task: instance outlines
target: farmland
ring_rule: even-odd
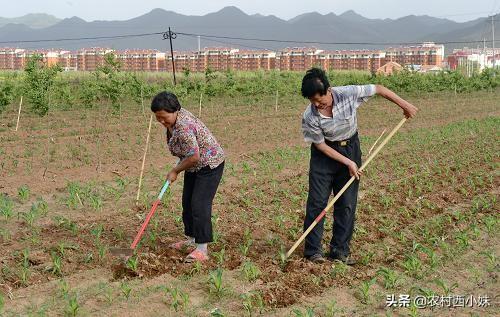
[[[135,95],[113,99],[116,90],[94,87],[100,98],[79,98],[98,82],[81,77],[68,78],[59,73],[53,87],[63,87],[49,97],[50,111],[41,117],[27,105],[21,112],[19,130],[15,132],[21,79],[8,73],[15,94],[0,115],[0,314],[7,316],[28,315],[228,316],[257,315],[296,316],[352,316],[367,315],[412,316],[484,316],[498,310],[499,236],[499,162],[500,90],[487,80],[465,79],[457,75],[440,89],[424,89],[426,78],[420,88],[400,85],[404,81],[378,78],[421,109],[416,118],[409,121],[367,168],[362,180],[352,250],[361,263],[353,267],[335,263],[311,264],[300,258],[301,248],[287,261],[283,255],[301,233],[307,196],[309,151],[300,134],[300,117],[307,103],[298,95],[300,74],[269,75],[281,78],[275,86],[252,92],[252,80],[235,76],[232,91],[224,91],[229,75],[210,74],[200,75],[186,74],[176,89],[184,106],[203,120],[225,148],[228,156],[224,176],[213,206],[214,243],[210,245],[210,261],[204,265],[182,263],[183,254],[166,249],[183,235],[181,199],[182,179],[173,184],[144,236],[138,255],[128,261],[126,270],[118,268],[108,249],[128,246],[175,159],[167,152],[162,125],[153,125],[139,205],[134,203],[150,114],[147,108],[151,94],[172,84],[157,84],[158,79],[145,79]],[[359,126],[364,157],[383,129],[393,127],[403,115],[397,107],[378,97],[359,108]],[[490,296],[491,306],[467,308],[385,308],[387,294]],[[369,75],[338,74],[336,85],[369,80]],[[100,74],[102,82],[113,83],[123,78],[110,72]],[[327,217],[324,243],[330,240],[332,217]],[[118,95],[132,94],[130,89],[123,88]],[[272,76],[261,80],[273,83]]]

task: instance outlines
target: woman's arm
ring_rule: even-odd
[[[349,170],[350,174],[350,176],[355,176],[358,180],[362,173],[358,168],[356,163],[338,152],[323,142],[324,143],[315,143],[316,148],[322,152],[329,157],[347,166]]]
[[[171,170],[167,175],[167,179],[172,183],[176,180],[179,173],[192,167],[196,165],[200,159],[199,153],[197,151],[196,153],[192,155],[187,157],[174,167]]]
[[[407,118],[411,118],[415,116],[417,111],[419,109],[407,101],[398,96],[398,95],[389,89],[381,85],[376,85],[376,93],[381,96],[388,100],[389,100],[396,104],[402,109],[403,109],[405,117]]]

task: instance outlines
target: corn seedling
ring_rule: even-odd
[[[80,308],[80,306],[78,302],[76,294],[69,298],[65,312],[66,315],[69,316],[77,316],[78,311]]]
[[[221,250],[217,252],[213,252],[213,254],[217,261],[217,265],[220,267],[222,266],[224,262],[225,252],[225,248],[222,248]]]
[[[59,280],[59,290],[61,297],[65,299],[68,298],[69,290],[69,286],[67,282],[63,279]]]
[[[209,285],[209,289],[210,293],[213,293],[220,297],[222,296],[225,290],[224,286],[223,285],[223,271],[221,268],[217,268],[217,269],[209,273],[208,283]]]
[[[334,300],[333,300],[329,303],[331,304],[326,305],[325,314],[326,317],[335,317],[337,313],[341,312],[342,310],[338,308],[337,307],[337,302]]]
[[[102,234],[104,230],[104,229],[102,224],[99,224],[90,230],[91,234],[95,237],[96,241],[99,241]]]
[[[172,288],[168,288],[167,291],[171,298],[170,303],[170,307],[174,309],[177,313],[181,307],[184,311],[186,309],[189,302],[189,296],[187,293],[180,290],[176,287]]]
[[[18,196],[22,202],[26,202],[29,199],[30,193],[29,187],[25,185],[24,185],[19,188],[18,189]]]
[[[245,261],[243,264],[242,269],[244,273],[246,279],[251,282],[254,281],[259,278],[259,277],[261,273],[260,269],[255,264],[250,261]]]
[[[127,300],[129,299],[131,292],[132,289],[128,283],[124,282],[123,281],[120,285],[120,289],[122,294],[126,299]]]
[[[442,279],[438,278],[434,280],[434,283],[440,287],[442,289],[446,296],[450,295],[453,290],[458,287],[458,283],[454,283],[450,286],[447,285]]]
[[[469,237],[467,232],[466,231],[462,231],[458,233],[457,233],[455,238],[461,248],[465,249],[466,248],[469,246]]]
[[[5,220],[7,220],[11,218],[12,217],[14,213],[13,208],[13,201],[3,194],[1,194],[0,197],[0,215],[4,217]]]
[[[368,304],[369,302],[369,291],[371,286],[375,283],[376,279],[377,278],[372,278],[371,280],[365,281],[362,282],[358,289],[358,293],[360,296],[360,301],[364,304]]]
[[[249,251],[250,248],[253,242],[252,239],[247,239],[243,244],[239,246],[240,251],[243,256],[246,257],[248,255]]]
[[[341,262],[336,262],[338,263],[333,264],[329,273],[332,278],[335,278],[339,276],[342,277],[344,276],[348,269],[348,267],[345,263]]]
[[[64,242],[59,242],[57,246],[57,249],[62,258],[64,258],[66,249],[66,246]]]
[[[29,250],[30,249],[26,248],[22,250],[22,266],[26,268],[29,267],[30,262],[29,259]]]
[[[360,263],[363,265],[368,265],[368,264],[371,260],[375,254],[374,252],[370,251],[369,251],[365,253],[364,254],[361,259]]]
[[[77,223],[73,222],[67,218],[63,216],[55,216],[53,219],[53,220],[57,226],[65,229],[70,231],[72,235],[74,235],[75,236],[78,232],[78,227]]]
[[[493,216],[488,216],[483,219],[486,229],[486,231],[489,233],[493,232],[494,228],[495,227],[497,223],[497,219]]]
[[[492,251],[482,251],[484,252],[479,253],[483,255],[487,258],[488,264],[488,271],[493,271],[497,268],[498,264],[497,263],[497,259],[495,253]]]
[[[288,260],[286,254],[286,250],[284,246],[281,246],[280,250],[279,251],[278,256],[279,262],[281,269],[284,269],[286,267]]]
[[[52,263],[52,267],[51,271],[54,275],[61,276],[62,276],[62,262],[61,257],[54,252],[51,253]]]
[[[29,227],[33,227],[35,221],[37,217],[37,215],[36,210],[32,209],[31,208],[29,212],[26,212],[20,213],[20,216],[23,220]]]
[[[100,243],[99,244],[98,242],[97,247],[98,260],[102,262],[104,259],[107,252],[108,248],[107,246]]]
[[[126,263],[126,267],[130,269],[135,272],[137,272],[138,266],[138,257],[135,255],[128,259]]]
[[[405,260],[402,265],[405,269],[406,273],[416,278],[420,278],[420,272],[422,265],[421,261],[420,261],[416,255],[412,254],[408,256],[407,256]]]
[[[388,268],[382,267],[377,271],[378,276],[382,276],[384,284],[384,288],[388,290],[395,288],[399,280],[399,277],[395,271]]]
[[[225,317],[224,313],[218,308],[213,309],[210,313],[210,316],[213,317]]]
[[[294,316],[299,317],[313,317],[314,315],[314,310],[312,307],[308,307],[304,310],[306,311],[302,311],[301,309],[297,308],[293,309],[292,311],[294,315]]]
[[[195,261],[191,270],[189,274],[192,276],[193,276],[200,273],[202,269],[202,266],[201,262],[197,261]]]
[[[430,248],[422,247],[422,251],[426,254],[429,260],[429,265],[431,269],[435,269],[438,265],[438,260],[439,262],[438,256],[436,252]]]
[[[21,266],[18,272],[18,277],[20,281],[21,285],[26,286],[28,285],[28,281],[30,277],[31,273],[29,267]]]
[[[261,293],[257,291],[252,291],[246,294],[242,294],[241,297],[243,300],[243,307],[249,316],[251,317],[253,313],[256,309],[258,309],[258,313],[261,314],[264,307],[264,302]]]

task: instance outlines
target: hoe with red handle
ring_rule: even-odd
[[[151,209],[131,245],[130,248],[111,248],[110,253],[116,256],[127,258],[133,255],[136,248],[143,235],[145,230],[149,223],[157,208],[160,203],[163,196],[170,184],[170,182],[168,179],[163,186],[159,195],[153,204]]]

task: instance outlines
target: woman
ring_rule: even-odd
[[[169,92],[163,92],[155,96],[151,105],[151,109],[155,114],[156,118],[166,129],[167,142],[170,152],[181,160],[166,176],[171,183],[175,182],[179,173],[185,170],[182,200],[184,231],[187,239],[170,245],[173,249],[181,250],[190,249],[191,251],[186,258],[187,262],[208,260],[207,244],[213,240],[211,217],[213,200],[223,173],[224,163],[224,154],[223,149],[205,125],[201,121],[188,111],[182,108],[176,96]]]
[[[370,85],[331,87],[324,71],[313,67],[303,77],[301,90],[303,97],[308,98],[311,103],[304,112],[302,120],[302,131],[306,142],[312,143],[311,148],[309,179],[309,190],[304,223],[305,231],[326,206],[331,193],[337,193],[348,181],[353,176],[357,177],[355,181],[343,194],[334,205],[333,237],[330,242],[330,252],[328,258],[332,260],[339,260],[349,265],[357,263],[349,256],[350,252],[349,245],[353,232],[359,184],[359,180],[361,173],[358,169],[361,164],[361,152],[357,130],[357,108],[370,97],[377,94],[393,102],[403,109],[404,115],[408,118],[414,117],[418,109],[385,87],[378,85]],[[307,235],[305,245],[304,256],[314,262],[324,262],[321,246],[324,219]]]

